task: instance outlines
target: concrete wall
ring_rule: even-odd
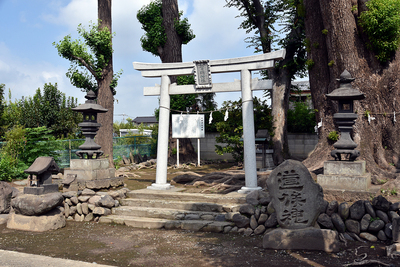
[[[298,133],[294,134],[292,133],[288,133],[288,140],[290,153],[293,158],[302,160],[307,158],[308,154],[313,150],[315,146],[318,142],[318,138],[316,134],[304,134]],[[231,154],[225,154],[221,156],[215,153],[215,145],[217,144],[215,140],[216,136],[218,136],[218,133],[206,133],[206,137],[200,139],[200,158],[203,160],[233,160]],[[197,151],[197,139],[191,139],[193,145],[195,150]]]
[[[288,133],[288,142],[290,154],[292,158],[302,160],[308,157],[308,155],[315,147],[318,142],[318,137],[316,134],[296,133]]]

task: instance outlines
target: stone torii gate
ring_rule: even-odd
[[[142,76],[152,78],[157,77],[161,77],[161,86],[157,85],[154,87],[144,87],[144,96],[160,96],[159,128],[158,133],[156,181],[148,189],[162,190],[166,190],[172,187],[167,181],[168,140],[169,134],[170,95],[227,92],[242,91],[242,108],[244,153],[245,186],[240,189],[238,193],[247,193],[262,188],[257,186],[257,179],[254,124],[253,101],[252,90],[261,90],[272,89],[273,84],[272,80],[265,80],[251,79],[251,71],[270,69],[275,66],[275,61],[284,59],[286,50],[280,50],[269,53],[245,57],[219,60],[204,60],[191,62],[177,63],[144,63],[134,62],[133,67],[137,70],[141,71]],[[228,72],[241,72],[241,80],[227,83],[211,83],[211,73],[225,73]],[[196,85],[183,85],[171,84],[169,76],[180,76],[183,75],[195,75]]]

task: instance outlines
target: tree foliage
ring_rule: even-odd
[[[162,7],[162,0],[156,0],[147,5],[143,6],[137,13],[137,18],[142,25],[142,29],[146,32],[140,39],[143,50],[151,53],[155,56],[161,56],[160,52],[166,43],[167,37],[163,24]],[[190,28],[190,25],[187,18],[181,18],[183,14],[182,10],[179,14],[179,19],[175,21],[174,27],[178,35],[182,40],[182,44],[186,44],[196,37],[195,36]]]
[[[230,153],[237,162],[243,162],[243,143],[242,139],[243,133],[242,108],[242,101],[225,101],[223,104],[222,109],[227,109],[229,112],[229,117],[225,122],[220,116],[216,116],[215,119],[216,128],[220,135],[216,139],[217,143],[222,143],[225,145],[216,145],[215,152],[220,155],[227,153]],[[260,129],[267,129],[270,134],[272,134],[272,121],[271,110],[268,106],[265,100],[261,100],[256,97],[253,99],[254,115],[254,119],[255,133]]]
[[[374,51],[377,59],[383,62],[388,61],[400,45],[400,0],[371,0],[366,3],[368,10],[361,12],[359,23],[363,29],[363,30],[368,36],[369,40],[368,47]]]
[[[315,114],[315,110],[310,108],[305,102],[300,101],[298,102],[294,102],[294,109],[288,109],[288,132],[295,133],[314,133],[314,128],[316,124]]]
[[[66,75],[70,80],[72,85],[85,91],[91,90],[97,93],[100,80],[104,79],[106,72],[106,68],[110,62],[113,53],[112,42],[112,35],[107,27],[100,28],[100,25],[90,24],[88,31],[80,24],[77,29],[78,33],[83,39],[72,40],[70,35],[65,36],[59,43],[53,43],[57,50],[60,56],[70,61],[71,64]],[[115,89],[122,71],[121,71],[113,75],[113,79],[109,86],[115,96],[116,92]]]

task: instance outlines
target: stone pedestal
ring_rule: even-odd
[[[58,184],[43,184],[43,185],[36,187],[24,187],[24,194],[28,194],[39,195],[50,193],[58,192],[59,187]]]
[[[110,168],[108,159],[72,159],[70,162],[70,169],[64,171],[64,177],[75,177],[72,181],[68,181],[68,185],[64,185],[64,191],[74,191],[83,190],[84,188],[97,189],[105,189],[111,187],[117,187],[123,185],[123,177],[115,177],[115,168]]]
[[[28,216],[19,214],[11,213],[9,216],[7,223],[7,228],[12,229],[27,231],[40,232],[51,230],[55,230],[63,227],[66,225],[66,221],[62,211],[58,209],[54,209],[46,214],[38,216]]]
[[[370,187],[371,183],[371,174],[367,173],[365,169],[366,165],[365,161],[325,161],[324,164],[324,175],[317,175],[317,182],[321,185],[323,189],[332,190],[339,190],[362,191],[368,191]]]

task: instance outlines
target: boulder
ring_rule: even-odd
[[[398,218],[394,218],[392,222],[392,230],[393,242],[398,243],[400,243],[400,217],[396,217]]]
[[[329,216],[325,213],[321,213],[323,214],[320,214],[317,220],[318,223],[322,228],[327,229],[333,229],[333,227],[334,227],[330,216]]]
[[[363,200],[358,200],[350,206],[350,218],[354,220],[361,220],[365,213],[365,209],[364,202]]]
[[[255,214],[255,209],[253,205],[249,204],[243,204],[245,205],[241,205],[239,209],[239,212],[244,215],[248,215],[250,216]]]
[[[349,216],[350,211],[350,207],[348,203],[346,202],[341,203],[338,207],[338,213],[343,220],[346,220]]]
[[[246,203],[250,204],[254,206],[260,205],[259,204],[259,199],[258,201],[259,195],[259,190],[255,190],[246,195]]]
[[[399,211],[400,209],[400,202],[396,202],[396,203],[390,205],[389,209],[392,211]]]
[[[258,223],[256,218],[253,214],[250,219],[250,226],[253,230],[257,228],[258,227]]]
[[[371,219],[371,215],[369,214],[365,214],[362,219],[360,223],[360,231],[363,232],[364,232],[368,230]]]
[[[341,217],[336,213],[333,213],[331,217],[333,225],[335,226],[336,230],[340,233],[344,233],[346,228],[345,229],[345,225]]]
[[[385,224],[383,220],[375,220],[371,222],[368,228],[368,231],[374,232],[378,232],[382,229],[384,228]]]
[[[108,208],[110,209],[110,208],[114,207],[115,203],[114,199],[111,196],[107,195],[103,195],[96,203],[95,202],[96,206]]]
[[[337,213],[338,211],[338,203],[335,199],[334,201],[331,201],[328,205],[326,209],[326,213],[329,217],[330,216],[334,213]]]
[[[385,226],[384,231],[385,235],[390,239],[394,238],[393,237],[392,228],[392,223],[387,223]]]
[[[373,218],[377,217],[376,216],[376,213],[370,201],[365,201],[364,204],[366,212]]]
[[[358,235],[360,234],[360,223],[358,221],[350,219],[349,219],[345,221],[345,225],[347,230],[350,232],[354,233]]]
[[[237,213],[233,215],[232,220],[238,228],[243,228],[248,227],[250,223],[250,219],[247,217],[238,213]]]
[[[256,235],[260,235],[264,233],[265,231],[265,227],[264,225],[260,225],[255,229],[254,230],[254,234]]]
[[[266,228],[271,228],[276,226],[277,224],[278,226],[277,215],[276,213],[272,213],[268,218],[264,225],[265,225]]]
[[[378,240],[377,237],[369,233],[365,232],[361,233],[360,232],[360,237],[364,239],[372,242],[376,242]]]
[[[375,197],[372,202],[373,207],[378,210],[387,211],[389,210],[391,204],[386,198],[381,195]]]
[[[22,194],[11,200],[11,204],[16,214],[19,214],[29,216],[36,216],[47,213],[56,207],[62,205],[64,199],[61,193],[52,193],[40,195]]]
[[[37,232],[42,232],[50,230],[55,230],[63,227],[67,224],[65,218],[60,209],[54,209],[47,213],[40,216],[29,216],[18,214],[13,213],[9,215],[9,218],[7,224],[7,228],[12,229]]]
[[[384,212],[381,210],[377,210],[376,213],[377,217],[378,217],[385,222],[385,224],[389,222],[389,218],[386,212]]]
[[[102,215],[106,216],[111,214],[111,210],[107,208],[101,207],[97,207],[93,210],[93,214],[95,215],[104,216]]]
[[[13,187],[8,184],[7,182],[1,181],[0,182],[0,214],[4,214],[9,213],[10,209],[11,205],[10,207],[11,200],[13,193]]]

